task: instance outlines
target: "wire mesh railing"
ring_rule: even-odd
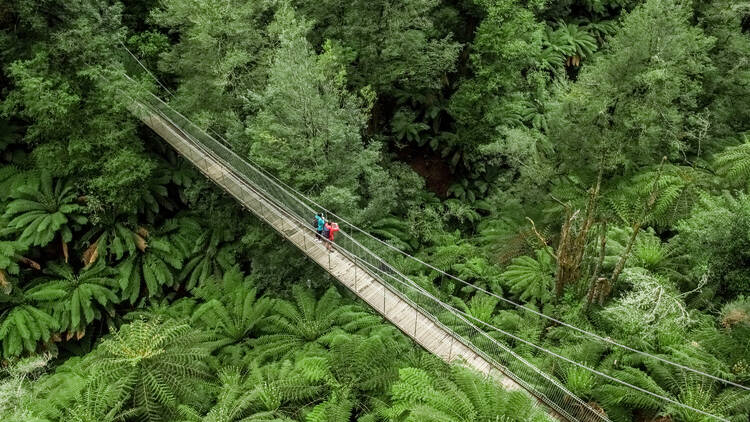
[[[367,237],[356,238],[351,234],[357,232],[344,226],[338,234],[335,248],[377,280],[454,337],[449,341],[459,341],[469,348],[566,419],[580,421],[608,421],[606,416],[568,390],[553,376],[544,372],[514,352],[508,345],[514,341],[504,332],[483,329],[468,315],[441,300],[427,288],[419,285],[389,263],[402,258]],[[275,227],[281,231],[293,229],[292,237],[299,233],[313,238],[314,230],[311,224],[316,210],[303,200],[280,185],[260,169],[252,165],[237,154],[227,145],[219,141],[151,93],[140,93],[136,101],[145,107],[141,111],[169,123],[195,149],[182,152],[193,155],[187,158],[196,163],[200,163],[209,168],[217,162],[224,171],[208,175],[223,186],[231,194],[241,202],[251,204],[255,200],[260,208],[259,217],[273,225],[286,223],[289,227]],[[241,188],[243,183],[262,195],[262,199],[254,197]]]

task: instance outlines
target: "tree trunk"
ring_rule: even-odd
[[[618,261],[611,278],[611,286],[615,285],[624,267],[626,261],[641,229],[656,200],[658,193],[658,183],[661,177],[666,157],[663,157],[660,166],[647,202],[643,212],[640,218],[633,226],[633,232],[630,237],[625,251]]]
[[[9,295],[12,290],[12,284],[10,283],[8,275],[5,270],[1,269],[0,270],[0,289],[4,294]]]
[[[599,256],[596,263],[591,279],[587,296],[586,305],[587,309],[594,300],[594,294],[597,289],[598,280],[599,276],[599,272],[603,264],[604,259],[606,251],[607,233],[607,222],[606,220],[602,222],[600,240],[600,245]]]
[[[580,227],[576,232],[574,229],[574,223],[580,210],[571,213],[569,207],[565,204],[566,212],[566,220],[561,229],[561,238],[558,246],[557,261],[557,267],[555,285],[555,294],[558,299],[562,294],[566,285],[573,283],[579,280],[581,275],[580,270],[583,261],[588,234],[594,222],[599,191],[600,191],[603,169],[600,167],[595,186],[589,190],[589,198],[586,208],[585,215]]]
[[[66,243],[61,235],[61,245],[64,258],[65,262],[68,263],[69,259],[69,253],[67,241]]]
[[[16,257],[18,261],[23,263],[36,270],[40,270],[41,268],[40,264],[35,261],[20,255]]]

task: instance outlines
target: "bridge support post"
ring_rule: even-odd
[[[417,334],[417,330],[418,316],[418,312],[416,308],[415,309],[415,313],[414,330],[414,336],[416,340]]]
[[[358,265],[355,259],[354,274],[355,292],[358,293],[357,280],[357,267]]]
[[[383,312],[385,315],[386,311],[386,293],[385,284],[383,284]]]

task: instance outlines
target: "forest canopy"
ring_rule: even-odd
[[[477,323],[490,339],[539,370],[606,421],[748,421],[750,410],[750,4],[748,0],[131,0],[4,0],[0,5],[0,421],[551,421],[555,417],[528,392],[509,389],[460,363],[444,363],[398,329],[194,167],[133,114],[133,98],[150,91],[239,155],[322,207],[383,241],[380,252],[418,287]],[[394,252],[395,247],[427,265]]]

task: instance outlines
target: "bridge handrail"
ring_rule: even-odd
[[[606,417],[568,390],[558,381],[515,353],[493,332],[488,333],[459,313],[451,306],[441,301],[426,289],[407,277],[354,237],[347,231],[342,229],[337,237],[336,247],[354,261],[369,269],[369,273],[383,284],[419,309],[467,346],[493,363],[507,375],[567,419],[582,421],[608,421]],[[228,146],[214,138],[152,93],[139,95],[138,100],[180,129],[193,144],[223,164],[237,176],[256,189],[261,191],[267,199],[275,204],[300,225],[310,230],[315,210],[272,180],[263,172],[243,159]]]

